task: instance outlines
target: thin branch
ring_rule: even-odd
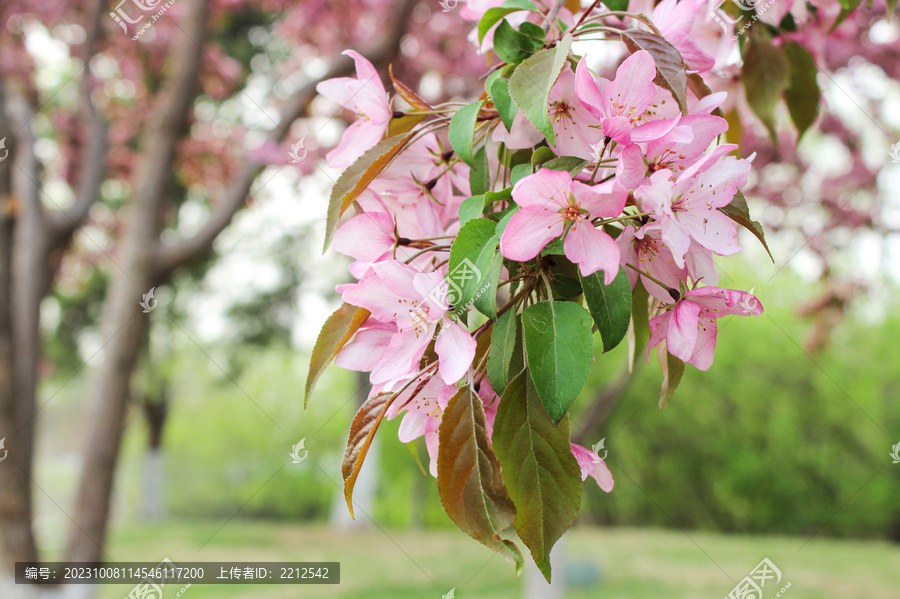
[[[248,160],[232,182],[224,198],[205,225],[193,236],[169,245],[162,245],[158,250],[158,265],[160,278],[166,277],[211,245],[214,240],[228,225],[234,216],[244,205],[250,193],[253,182],[265,168],[264,164]],[[286,105],[279,123],[269,134],[269,141],[281,144],[295,120],[306,116],[309,105],[316,95],[316,86],[319,81],[348,75],[353,72],[353,62],[347,57],[340,57],[333,62],[331,68],[318,80],[308,82],[293,95]],[[380,71],[398,55],[401,43],[416,4],[419,0],[404,0],[398,7],[396,13],[387,21],[394,24],[391,31],[379,47],[363,54]]]
[[[109,150],[106,124],[99,116],[91,95],[93,78],[91,74],[90,63],[96,54],[98,42],[102,32],[101,19],[105,12],[106,0],[98,0],[93,4],[88,21],[88,29],[83,51],[83,75],[80,88],[80,113],[85,122],[85,137],[88,141],[81,163],[81,176],[73,205],[66,213],[56,212],[48,214],[48,223],[52,230],[54,243],[57,247],[67,244],[72,235],[85,221],[91,208],[98,199],[105,174],[106,158]]]
[[[572,431],[572,442],[583,445],[595,434],[597,428],[601,425],[618,402],[624,395],[633,375],[626,370],[620,376],[594,398],[586,414],[578,420],[577,431]]]
[[[174,59],[172,72],[165,80],[159,95],[158,103],[144,127],[144,142],[134,180],[133,208],[135,213],[131,221],[133,227],[140,227],[142,231],[137,232],[136,238],[141,238],[139,245],[146,243],[148,237],[157,238],[178,145],[189,122],[190,112],[199,92],[199,79],[202,71],[210,0],[194,0],[188,4],[188,9],[181,23],[176,23],[182,34],[171,54]],[[151,254],[146,259],[154,259]]]

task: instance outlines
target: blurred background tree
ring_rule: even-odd
[[[10,153],[0,164],[0,431],[10,455],[0,470],[0,577],[12,562],[51,555],[80,560],[101,559],[111,514],[120,524],[148,516],[327,520],[358,385],[353,376],[330,371],[307,412],[300,400],[311,342],[330,307],[340,258],[319,256],[324,199],[336,176],[319,159],[339,137],[348,116],[314,95],[315,82],[353,70],[340,50],[357,47],[384,73],[387,65],[429,101],[473,98],[481,90],[484,62],[466,39],[471,26],[436,2],[179,0],[136,41],[108,13],[118,8],[95,0],[6,0],[0,7],[0,132]],[[757,291],[768,308],[765,326],[735,321],[702,385],[689,371],[675,402],[659,415],[653,374],[627,377],[624,354],[618,371],[596,372],[579,401],[575,430],[585,443],[605,439],[617,485],[611,496],[588,490],[583,520],[601,524],[679,527],[736,532],[900,538],[897,475],[883,471],[887,448],[900,439],[897,301],[898,170],[887,151],[900,135],[897,28],[882,1],[857,8],[829,38],[808,34],[821,70],[822,116],[800,141],[781,110],[776,145],[742,98],[739,69],[735,69],[729,141],[740,140],[746,156],[756,150],[755,181],[745,192],[768,233],[777,264],[765,271],[742,267],[728,276]],[[434,489],[415,463],[425,450],[385,442],[381,464],[391,483],[379,485],[373,519],[388,527],[449,527]],[[299,466],[291,464],[288,449],[304,437],[311,457]],[[138,302],[155,287],[158,307],[146,315]],[[302,139],[306,157],[293,165],[288,152]]]

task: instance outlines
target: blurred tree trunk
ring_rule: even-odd
[[[46,212],[43,205],[40,166],[35,154],[32,121],[37,110],[36,100],[7,94],[0,73],[0,139],[11,145],[0,166],[0,217],[3,229],[0,254],[0,295],[0,325],[3,348],[0,369],[0,432],[6,435],[8,445],[14,448],[8,468],[0,481],[0,554],[9,554],[19,560],[37,560],[37,550],[32,528],[32,478],[34,455],[37,381],[40,356],[40,305],[51,289],[61,254],[67,249],[74,234],[86,220],[90,209],[97,199],[105,165],[106,141],[105,126],[98,117],[90,97],[91,76],[85,72],[80,88],[80,114],[88,141],[81,156],[80,177],[73,204],[65,211]],[[104,7],[99,0],[89,8],[83,58],[86,64],[94,56]],[[10,562],[2,558],[0,566]]]
[[[550,558],[552,573],[552,583],[548,583],[539,569],[530,557],[526,555],[526,560],[523,591],[523,599],[562,599],[565,595],[564,565],[566,561],[565,556],[566,535],[562,536],[551,551]]]
[[[187,133],[200,79],[210,0],[191,0],[180,26],[185,35],[176,41],[170,56],[172,71],[163,84],[154,110],[141,136],[143,141],[130,204],[130,216],[120,241],[122,261],[113,270],[100,327],[104,341],[103,360],[97,371],[90,398],[84,459],[65,556],[65,561],[100,561],[106,534],[114,476],[124,430],[131,381],[140,352],[146,343],[150,316],[140,312],[139,302],[144,293],[169,280],[173,272],[209,248],[246,201],[254,181],[264,168],[262,164],[248,159],[207,221],[194,236],[165,245],[160,238],[177,147]],[[416,0],[404,0],[393,15],[386,15],[386,23],[390,24],[386,43],[367,56],[373,64],[383,68],[397,53]],[[314,81],[301,87],[286,104],[281,120],[268,136],[276,145],[283,140],[293,122],[304,114],[316,94]],[[343,76],[353,72],[353,62],[344,56],[327,71],[321,79]]]
[[[168,414],[169,402],[167,386],[163,386],[158,396],[152,395],[146,395],[142,403],[144,418],[148,428],[148,444],[144,457],[141,497],[141,516],[144,521],[153,522],[161,520],[166,514],[164,481],[165,483],[165,456],[162,444],[164,428]]]
[[[19,204],[12,192],[12,179],[11,175],[15,146],[11,139],[12,127],[6,111],[4,82],[0,78],[0,138],[6,138],[11,147],[0,163],[0,438],[3,442],[0,452],[0,510],[0,585],[6,586],[11,575],[11,565],[18,561],[35,560],[37,555],[31,524],[30,480],[28,474],[29,460],[23,435],[19,433],[17,425],[21,408],[16,405],[13,381],[15,349],[12,312],[13,298],[13,237]]]
[[[631,372],[625,371],[614,381],[594,398],[584,415],[579,418],[576,424],[577,430],[572,432],[571,439],[573,443],[590,447],[596,439],[597,430],[601,427],[617,404],[624,396],[626,389],[639,365],[635,364],[635,370]]]
[[[106,533],[113,482],[123,433],[131,380],[140,352],[145,345],[150,316],[141,312],[140,298],[160,282],[158,256],[169,182],[179,142],[189,121],[189,114],[199,88],[209,0],[195,0],[189,3],[181,27],[185,35],[174,45],[173,54],[178,60],[160,92],[156,110],[148,121],[142,152],[136,174],[130,216],[120,242],[122,260],[112,273],[100,326],[101,336],[106,342],[91,394],[83,468],[77,491],[73,521],[65,554],[67,561],[101,561]]]

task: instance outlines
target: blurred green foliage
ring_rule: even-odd
[[[662,412],[657,407],[660,376],[658,365],[642,366],[610,417],[587,437],[586,446],[606,437],[607,461],[617,482],[612,494],[604,494],[590,478],[586,484],[580,521],[606,525],[652,526],[760,533],[854,536],[900,539],[900,465],[892,465],[888,452],[900,439],[900,344],[900,318],[890,313],[880,323],[870,310],[851,315],[833,331],[832,345],[820,354],[807,355],[802,342],[808,326],[792,312],[802,290],[792,283],[757,292],[767,309],[763,317],[722,319],[714,366],[706,374],[689,367],[671,405]],[[276,339],[267,345],[196,343],[176,329],[170,333],[169,353],[154,365],[154,376],[166,377],[171,403],[163,441],[167,464],[165,490],[170,515],[177,517],[231,517],[326,521],[341,490],[340,461],[348,427],[356,407],[356,376],[331,366],[305,411],[302,406],[302,389],[309,358]],[[434,480],[424,475],[407,447],[396,440],[398,421],[387,422],[380,432],[381,474],[374,519],[385,527],[453,528],[440,506]],[[138,405],[134,405],[117,491],[124,500],[123,519],[136,519],[142,492],[140,474],[147,435]],[[624,370],[627,347],[621,346],[596,360],[587,386],[574,406],[573,431],[578,429],[591,399]],[[302,438],[310,454],[303,463],[293,464],[288,452]],[[428,458],[422,441],[414,448],[427,470]],[[727,286],[750,287],[729,281]]]

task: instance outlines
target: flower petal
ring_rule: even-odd
[[[465,375],[471,365],[474,358],[477,344],[475,339],[464,329],[459,324],[444,318],[442,328],[435,344],[435,351],[440,358],[439,371],[441,378],[449,385],[454,384]]]
[[[698,341],[698,323],[701,306],[691,301],[684,300],[679,302],[672,311],[672,316],[668,324],[666,339],[668,352],[685,362],[690,362]]]
[[[569,230],[564,243],[564,250],[566,255],[572,262],[579,264],[581,273],[584,277],[600,270],[604,270],[604,281],[606,285],[610,285],[618,273],[620,257],[619,247],[610,236],[592,225],[589,221],[583,221]]]
[[[564,228],[562,216],[558,213],[545,208],[529,207],[518,211],[514,214],[503,233],[500,242],[500,250],[502,255],[509,259],[517,261],[525,261],[533,259],[552,240],[562,234]]]

